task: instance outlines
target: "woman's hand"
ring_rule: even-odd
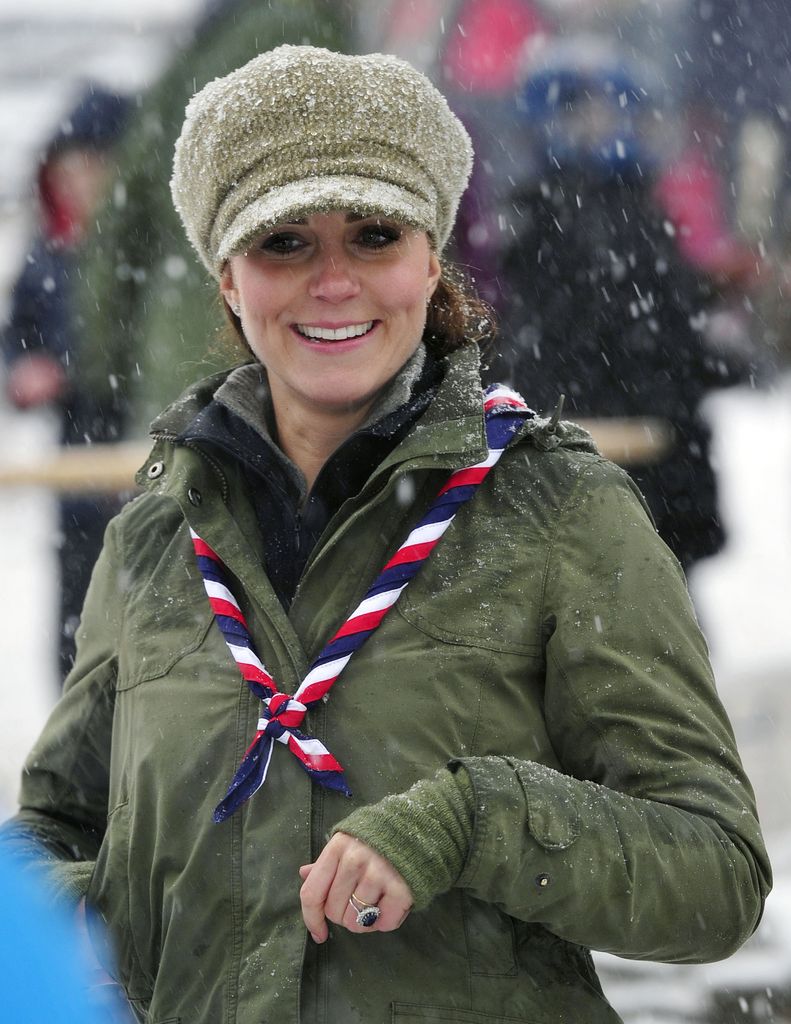
[[[39,353],[30,353],[18,359],[8,371],[6,389],[8,399],[17,409],[28,409],[60,400],[67,391],[68,383],[65,370],[58,360],[48,355]]]
[[[360,840],[340,832],[334,835],[314,863],[300,867],[299,874],[303,881],[300,894],[304,922],[315,942],[322,943],[329,937],[327,921],[341,925],[350,931],[360,934],[377,931],[392,931],[401,926],[413,904],[411,891],[403,878],[389,862]],[[380,916],[374,925],[366,928],[356,923],[357,913],[349,903],[352,893],[361,902],[379,907]]]

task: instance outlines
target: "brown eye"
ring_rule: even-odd
[[[363,226],[357,234],[357,243],[368,249],[379,249],[384,248],[398,241],[401,237],[402,233],[400,229],[393,225],[377,223]]]
[[[297,234],[288,232],[276,232],[265,237],[260,245],[260,250],[274,255],[287,256],[299,251],[307,244],[303,238]]]

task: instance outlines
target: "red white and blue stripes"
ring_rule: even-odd
[[[211,607],[233,658],[252,692],[262,701],[262,710],[255,734],[223,800],[214,811],[214,821],[221,822],[231,815],[264,784],[276,740],[287,746],[315,782],[350,796],[341,765],[321,742],[300,730],[308,709],[327,695],[353,655],[371,636],[447,530],[460,507],[471,499],[531,411],[517,393],[502,385],[492,385],[483,396],[488,453],[484,461],[453,472],[432,505],[384,567],[353,612],[321,651],[293,696],[282,694],[256,653],[243,613],[229,588],[226,569],[216,553],[191,529],[193,545]]]

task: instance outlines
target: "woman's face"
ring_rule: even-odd
[[[418,347],[424,330],[427,303],[440,277],[440,265],[425,233],[378,216],[364,217],[341,211],[308,216],[304,220],[281,224],[263,234],[245,253],[231,258],[224,268],[220,287],[227,302],[240,305],[242,326],[249,346],[267,370],[275,412],[290,406],[290,412],[346,412],[366,409]]]

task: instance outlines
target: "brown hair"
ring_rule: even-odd
[[[486,349],[493,341],[497,329],[495,311],[478,296],[472,281],[458,266],[442,262],[442,273],[427,310],[427,318],[423,338],[428,349],[435,355],[444,356],[468,344],[476,344]]]
[[[493,341],[497,331],[496,316],[493,309],[479,297],[471,280],[458,266],[443,262],[441,277],[427,307],[427,316],[423,339],[428,349],[437,356],[445,356],[468,344],[479,344],[485,351]],[[235,315],[225,301],[220,299],[231,329],[224,332],[224,338],[233,347],[237,349],[241,346],[246,357],[253,355],[244,334],[240,318]]]

